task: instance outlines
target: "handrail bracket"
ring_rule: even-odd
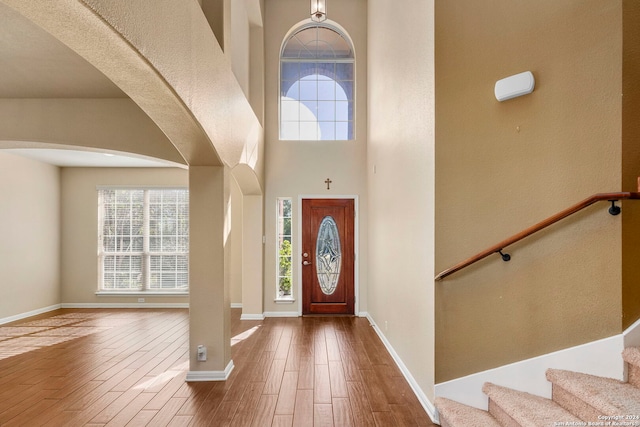
[[[501,252],[504,249],[501,249],[496,252],[501,255],[502,260],[505,262],[507,262],[511,260],[511,258],[510,254]]]
[[[620,207],[615,204],[618,200],[617,199],[615,200],[609,200],[610,203],[611,201],[611,205],[608,210],[609,214],[610,214],[613,216],[619,215],[621,212],[621,207]]]

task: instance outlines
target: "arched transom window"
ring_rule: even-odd
[[[354,53],[352,45],[347,35],[335,28],[326,24],[320,25],[315,24],[304,26],[291,34],[283,45],[281,54],[280,105],[280,140],[354,140]]]

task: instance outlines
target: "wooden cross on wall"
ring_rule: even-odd
[[[330,184],[333,182],[328,178],[324,181],[327,185],[327,190],[330,190]]]

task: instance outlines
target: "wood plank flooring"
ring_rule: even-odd
[[[304,426],[434,426],[366,318],[348,317],[269,318],[263,321],[240,321],[240,309],[232,309],[232,356],[235,368],[227,382],[185,383],[188,366],[188,311],[179,309],[75,310],[64,309],[10,324],[0,326],[0,426],[253,426],[257,427]]]

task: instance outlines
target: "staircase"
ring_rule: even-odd
[[[621,355],[628,366],[628,382],[622,382],[617,380],[564,370],[548,369],[545,376],[552,384],[552,399],[548,399],[524,392],[518,391],[490,383],[484,383],[483,392],[489,397],[489,409],[485,411],[447,399],[438,397],[435,402],[442,427],[515,427],[602,426],[640,426],[640,348],[626,348]]]

